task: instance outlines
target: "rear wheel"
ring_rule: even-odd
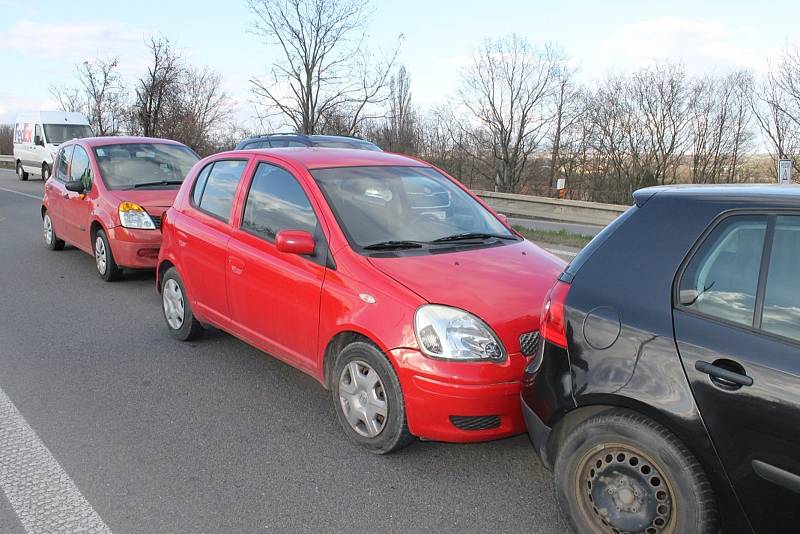
[[[183,283],[175,268],[171,267],[165,273],[162,279],[161,289],[162,299],[162,309],[170,334],[181,341],[189,341],[200,337],[204,330],[201,324],[194,318],[189,300],[186,294]]]
[[[94,250],[97,271],[102,279],[109,282],[119,280],[122,276],[122,271],[116,263],[108,240],[104,230],[100,228],[95,235]]]
[[[575,532],[601,534],[637,533],[650,534],[679,534],[685,532],[708,534],[717,532],[717,517],[713,492],[701,466],[681,441],[665,427],[639,414],[625,410],[612,410],[587,419],[571,432],[559,449],[554,468],[557,497],[560,505]]]
[[[354,441],[374,453],[385,454],[401,449],[415,440],[408,430],[402,393],[398,378],[386,356],[375,346],[366,342],[354,342],[344,348],[336,358],[330,384],[334,406],[338,419],[346,434]]]
[[[64,250],[65,242],[57,237],[51,218],[48,212],[45,211],[43,218],[43,228],[45,244],[51,250]]]
[[[50,167],[45,163],[43,163],[42,166],[41,173],[42,179],[43,181],[47,181],[49,179],[50,175]]]
[[[19,180],[22,181],[27,181],[29,176],[28,172],[24,170],[24,169],[20,161],[17,161],[16,168],[17,175]]]

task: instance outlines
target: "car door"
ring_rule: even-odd
[[[300,368],[315,369],[321,290],[324,281],[328,254],[327,241],[308,195],[296,177],[287,169],[262,161],[255,169],[245,197],[239,227],[235,229],[228,246],[228,294],[235,329],[246,339],[263,350],[289,361]],[[315,236],[315,251],[313,255],[303,256],[279,251],[275,244],[276,234],[283,230],[305,230]]]
[[[65,187],[65,183],[70,180],[69,170],[69,166],[72,156],[74,145],[70,145],[62,147],[57,156],[56,167],[53,178],[45,183],[45,192],[48,198],[47,207],[56,233],[63,239],[67,239],[67,225],[64,219],[64,205],[68,197],[68,192]]]
[[[193,306],[200,316],[213,322],[220,327],[227,328],[230,322],[225,280],[227,269],[227,248],[231,232],[230,220],[236,195],[240,180],[248,163],[248,159],[224,159],[211,162],[202,169],[192,188],[189,212],[177,215],[173,220],[176,241],[181,248],[181,271]]]
[[[69,181],[73,182],[78,181],[82,182],[85,189],[83,194],[65,190],[61,206],[64,225],[64,237],[69,241],[85,251],[92,251],[92,246],[89,231],[89,219],[91,211],[92,203],[97,196],[97,192],[92,186],[93,179],[90,159],[86,150],[81,145],[75,145],[69,169]]]
[[[705,238],[683,270],[679,282],[674,313],[675,336],[684,367],[706,425],[729,477],[755,529],[760,532],[794,532],[800,518],[800,394],[800,279],[795,268],[800,260],[800,215],[732,215],[721,221]]]

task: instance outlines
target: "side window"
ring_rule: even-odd
[[[200,182],[203,172],[196,183],[193,198],[197,207],[210,214],[227,221],[229,218],[233,200],[238,183],[247,164],[247,160],[220,160],[213,163],[207,176],[202,185]],[[198,192],[200,185],[202,190]]]
[[[765,289],[763,313],[761,327],[765,331],[800,341],[800,278],[797,274],[797,264],[800,259],[800,216],[778,216],[777,218]]]
[[[210,163],[204,167],[198,176],[193,187],[193,192],[192,196],[193,204],[199,207],[200,201],[209,175],[214,164]]]
[[[68,168],[69,170],[69,163],[73,153],[74,145],[70,145],[60,150],[57,157],[56,172],[56,179],[63,182],[69,181]]]
[[[41,125],[37,124],[35,126],[35,132],[34,136],[39,138],[40,142],[44,143],[44,139]]]
[[[72,164],[70,170],[70,181],[81,181],[84,187],[87,191],[91,189],[92,180],[91,175],[91,169],[89,157],[85,150],[79,146],[75,146],[72,158]]]
[[[249,143],[243,147],[245,148],[243,149],[257,149],[270,148],[270,144],[269,141],[265,140],[263,141],[257,141]]]
[[[767,224],[767,216],[733,216],[723,221],[710,233],[687,265],[679,285],[679,303],[686,309],[717,318],[752,327],[754,321],[755,303]]]
[[[254,176],[248,193],[241,228],[273,241],[278,232],[285,229],[302,230],[315,233],[317,221],[314,211],[304,191],[294,176],[282,168],[264,163],[260,163]]]

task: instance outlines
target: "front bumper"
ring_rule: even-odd
[[[430,359],[414,349],[397,349],[389,352],[399,376],[406,409],[406,416],[410,432],[423,439],[451,442],[478,442],[502,438],[523,433],[525,429],[519,402],[523,371],[528,359],[520,353],[512,354],[503,362],[458,362]]]
[[[136,269],[152,269],[156,267],[162,239],[161,230],[150,230],[130,229],[120,226],[108,229],[107,234],[114,258],[118,266]]]

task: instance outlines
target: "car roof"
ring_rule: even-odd
[[[239,157],[243,154],[257,154],[273,156],[286,162],[291,163],[310,169],[339,167],[376,166],[407,166],[430,167],[430,165],[420,160],[398,154],[383,152],[354,149],[309,147],[291,147],[289,148],[249,149],[222,153],[234,157]]]
[[[710,184],[706,185],[690,184],[680,184],[682,185],[661,186],[651,187],[638,190],[633,194],[635,202],[640,207],[653,197],[683,199],[702,201],[712,200],[717,201],[735,201],[739,202],[772,200],[785,201],[790,204],[800,203],[800,185],[758,184]]]
[[[132,136],[105,136],[103,137],[92,137],[76,139],[76,140],[91,147],[105,146],[119,144],[152,143],[171,144],[173,145],[186,146],[181,143],[173,140],[159,138]]]

